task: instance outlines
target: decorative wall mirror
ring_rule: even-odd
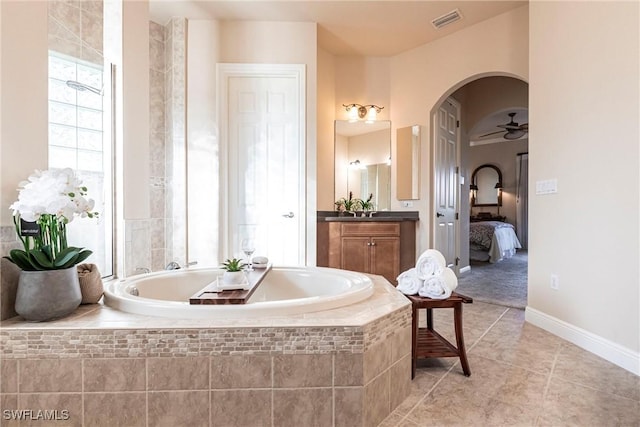
[[[470,187],[471,193],[471,206],[502,206],[502,174],[500,170],[497,166],[489,164],[485,164],[476,168],[472,175]]]
[[[353,192],[353,197],[365,200],[372,194],[375,210],[389,210],[391,194],[390,188],[391,174],[390,158],[391,128],[391,121],[376,121],[372,123],[361,121],[354,122],[337,120],[335,124],[335,132],[334,136],[335,150],[334,162],[335,174],[335,200],[349,196],[349,192]]]
[[[398,200],[414,200],[419,198],[419,184],[420,176],[419,172],[420,158],[420,125],[406,127],[397,129],[396,148],[396,194]]]

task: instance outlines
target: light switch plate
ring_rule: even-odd
[[[557,179],[551,179],[545,180],[536,181],[536,194],[539,195],[549,194],[553,194],[558,192],[557,183]]]

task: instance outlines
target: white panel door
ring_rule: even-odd
[[[230,253],[222,256],[242,256],[240,245],[242,239],[249,237],[255,240],[255,255],[267,256],[275,265],[301,265],[304,259],[303,243],[304,207],[304,144],[301,119],[300,82],[295,76],[280,76],[259,75],[255,76],[231,76],[227,79],[228,137],[228,163],[227,167],[228,185],[228,226],[227,243]]]
[[[439,109],[436,116],[436,125],[434,155],[435,188],[434,197],[435,216],[434,247],[444,255],[448,266],[455,267],[457,238],[456,227],[457,197],[456,166],[457,158],[458,124],[458,107],[450,101],[446,99]]]

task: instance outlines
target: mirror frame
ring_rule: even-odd
[[[476,176],[479,171],[485,168],[489,168],[493,169],[497,172],[498,176],[498,183],[503,183],[501,170],[497,166],[490,164],[484,164],[477,167],[474,171],[471,178],[471,185],[476,185]],[[502,206],[502,191],[500,191],[497,196],[497,203],[484,204],[480,204],[476,203],[476,192],[472,193],[471,206],[474,207]],[[478,192],[478,189],[474,190]]]
[[[396,196],[397,200],[418,200],[420,195],[420,160],[421,130],[419,125],[408,126],[396,129],[396,159],[395,163],[396,179]]]

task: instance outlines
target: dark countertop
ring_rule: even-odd
[[[357,216],[355,217],[351,214],[344,214],[344,216],[338,216],[338,212],[334,211],[317,211],[317,221],[324,222],[378,222],[419,221],[419,215],[418,211],[383,211],[375,212],[372,217],[367,216],[365,217]]]

